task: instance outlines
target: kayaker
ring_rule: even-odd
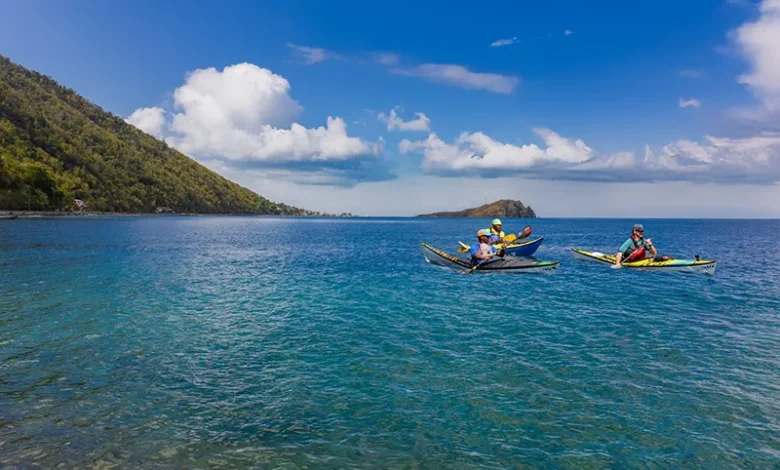
[[[657,251],[653,244],[651,239],[644,239],[644,230],[643,225],[638,223],[633,226],[632,235],[621,246],[616,255],[615,267],[619,267],[622,262],[627,262],[645,259],[648,251],[655,257],[657,255]]]
[[[505,234],[502,230],[502,224],[501,220],[497,218],[492,221],[492,224],[490,228],[484,230],[487,235],[488,235],[490,244],[494,244],[503,243]]]
[[[489,259],[496,254],[502,257],[504,249],[498,250],[490,244],[490,238],[486,230],[479,230],[477,233],[477,239],[478,241],[471,246],[470,251],[472,265],[476,265],[478,263]]]

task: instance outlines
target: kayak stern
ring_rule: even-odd
[[[672,259],[664,261],[655,261],[651,259],[644,260],[622,264],[622,268],[635,269],[645,271],[678,272],[710,275],[714,275],[717,265],[717,261],[713,260],[704,260]],[[590,252],[572,247],[572,255],[575,260],[596,263],[612,265],[615,263],[615,256],[611,254],[606,254],[598,252]]]
[[[488,272],[492,273],[511,274],[524,273],[551,274],[556,272],[560,263],[559,261],[538,261],[522,260],[518,258],[510,257],[505,257],[486,262],[474,271],[476,273]],[[432,246],[422,242],[421,247],[426,262],[433,265],[451,269],[460,272],[468,271],[472,267],[469,259],[454,256],[437,249]]]

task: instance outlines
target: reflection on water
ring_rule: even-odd
[[[0,221],[0,462],[8,468],[302,468],[412,467],[417,468],[766,468],[778,463],[780,444],[780,317],[780,256],[770,247],[780,226],[778,221],[649,221],[644,225],[662,252],[686,257],[697,253],[720,261],[715,277],[619,271],[571,261],[569,247],[615,250],[633,221],[535,220],[533,233],[547,236],[536,257],[563,261],[556,276],[460,276],[425,264],[419,248],[420,240],[454,253],[458,240],[469,241],[485,221],[149,217]],[[527,221],[509,221],[506,228],[520,230]],[[742,254],[764,252],[760,263]]]

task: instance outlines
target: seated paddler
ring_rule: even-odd
[[[622,262],[629,262],[638,261],[647,258],[648,251],[654,258],[657,254],[657,251],[651,240],[644,238],[644,229],[642,225],[637,223],[633,227],[632,234],[622,245],[616,254],[615,266],[620,266]]]
[[[504,249],[498,250],[489,243],[490,238],[484,229],[477,232],[477,242],[471,246],[470,251],[472,265],[475,265],[492,257],[497,254],[502,257]]]
[[[496,218],[492,222],[491,228],[483,229],[488,236],[490,244],[503,244],[504,242],[505,233],[502,230],[502,224],[501,220]]]

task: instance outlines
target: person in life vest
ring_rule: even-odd
[[[504,249],[498,250],[489,243],[490,238],[484,229],[477,232],[477,237],[478,241],[471,246],[470,251],[472,265],[475,265],[492,257],[496,254],[503,257]]]
[[[493,219],[491,228],[483,229],[483,231],[488,235],[490,244],[504,244],[504,240],[505,234],[502,230],[502,223],[500,219]]]
[[[655,257],[657,255],[657,251],[653,244],[651,239],[644,239],[644,227],[640,224],[635,224],[630,238],[623,243],[617,252],[615,266],[619,267],[622,262],[630,262],[645,259],[648,251]]]

